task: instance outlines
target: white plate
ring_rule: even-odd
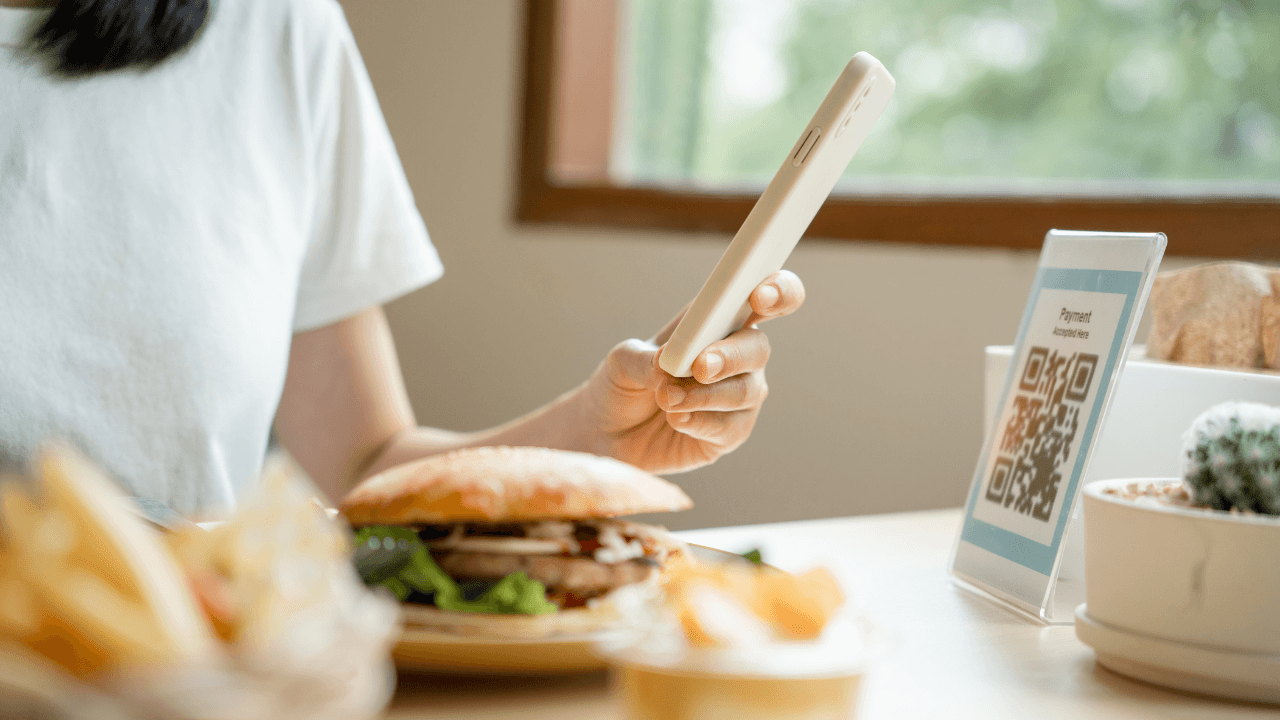
[[[1100,664],[1118,673],[1151,683],[1191,692],[1240,700],[1280,704],[1280,655],[1249,653],[1167,640],[1129,631],[1102,623],[1089,616],[1086,603],[1076,609],[1076,634],[1080,640],[1094,649]]]
[[[392,652],[396,666],[401,669],[446,674],[520,675],[525,674],[566,674],[603,670],[607,664],[591,651],[600,633],[521,640],[496,640],[461,636],[407,627]],[[694,556],[701,561],[718,562],[748,562],[734,553],[696,545],[689,545]]]
[[[563,674],[589,672],[604,669],[604,662],[590,652],[594,642],[594,635],[532,640],[486,640],[406,628],[391,654],[398,669],[448,674],[489,675]]]

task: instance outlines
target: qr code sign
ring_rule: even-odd
[[[1013,411],[1004,428],[985,497],[989,501],[1048,523],[1057,498],[1062,477],[1060,469],[1070,456],[1080,425],[1081,409],[1092,385],[1098,362],[1098,355],[1083,353],[1067,354],[1041,347],[1032,347],[1022,370],[1013,404]]]

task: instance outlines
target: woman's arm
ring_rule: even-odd
[[[293,338],[285,384],[275,420],[276,437],[330,499],[340,499],[355,479],[360,477],[392,438],[417,425],[404,386],[391,335],[380,305],[333,324],[296,334]],[[438,450],[448,449],[455,440],[452,433],[438,431]]]
[[[376,306],[337,323],[297,334],[293,339],[286,381],[275,423],[278,438],[322,490],[332,499],[340,499],[360,478],[404,462],[461,447],[499,444],[540,446],[599,452],[590,442],[584,429],[588,426],[576,390],[533,412],[499,427],[480,432],[462,433],[417,425],[404,387],[391,333],[382,309]]]
[[[584,384],[529,414],[494,428],[467,434],[417,426],[406,392],[390,331],[380,306],[336,323],[297,334],[293,339],[286,381],[276,419],[276,432],[282,443],[330,499],[340,499],[356,481],[388,467],[460,447],[488,445],[542,446],[613,456],[656,473],[676,472],[704,465],[741,444],[750,433],[767,392],[763,371],[769,355],[768,339],[753,324],[793,312],[804,302],[804,288],[795,274],[784,271],[768,278],[750,296],[754,314],[744,329],[707,348],[694,364],[694,378],[674,378],[657,368],[657,354],[679,317],[650,341],[630,340],[617,345]]]

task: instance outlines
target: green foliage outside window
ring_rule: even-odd
[[[895,98],[845,176],[958,188],[1013,181],[1233,181],[1233,187],[1280,196],[1280,1],[1258,0],[630,0],[624,42],[622,112],[617,135],[623,161],[618,174],[639,182],[686,182],[719,185],[762,183],[772,175],[836,76],[854,53],[865,49],[883,61],[899,82]],[[775,91],[742,103],[725,90],[733,78],[749,94],[772,83]],[[772,42],[754,46],[733,37],[735,27],[753,28]],[[760,72],[758,84],[747,69],[770,57],[774,74]],[[743,22],[758,12],[772,13],[772,24]]]

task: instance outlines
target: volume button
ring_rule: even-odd
[[[792,159],[792,165],[798,167],[804,163],[813,147],[816,143],[821,134],[821,127],[814,126],[808,133],[798,149]]]

